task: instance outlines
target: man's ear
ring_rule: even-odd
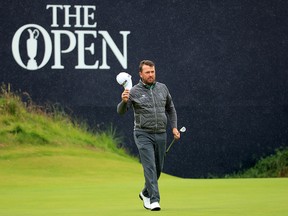
[[[143,72],[139,71],[139,75],[142,80],[142,73]]]

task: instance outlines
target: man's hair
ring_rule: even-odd
[[[150,60],[142,60],[139,65],[139,71],[141,72],[142,71],[142,67],[143,65],[147,65],[151,67],[155,66],[154,62],[153,62]]]

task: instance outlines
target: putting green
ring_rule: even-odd
[[[161,211],[153,213],[144,209],[138,195],[143,184],[142,167],[137,161],[127,157],[118,156],[112,153],[106,152],[92,151],[87,149],[75,148],[35,147],[30,146],[13,149],[0,149],[0,216],[7,216],[49,216],[62,216],[66,215],[73,216],[106,216],[148,215],[146,214],[193,216],[237,215],[286,216],[288,211],[288,178],[268,179],[213,179],[209,180],[199,179],[184,179],[172,177],[164,174],[159,181],[161,196]]]

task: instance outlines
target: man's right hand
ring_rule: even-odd
[[[129,99],[130,91],[127,89],[125,89],[122,94],[121,97],[123,102],[126,103],[127,103],[128,99]]]

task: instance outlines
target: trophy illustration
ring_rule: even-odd
[[[36,57],[37,53],[37,46],[38,42],[37,39],[39,35],[39,31],[36,29],[33,30],[29,29],[28,30],[30,38],[27,40],[26,44],[27,48],[27,52],[28,56],[30,59],[28,60],[27,69],[34,70],[38,69],[37,68],[37,63],[35,59],[34,58]]]

